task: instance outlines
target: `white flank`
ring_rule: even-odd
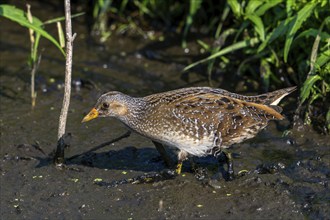
[[[271,105],[278,105],[281,100],[290,93],[286,93],[284,94],[280,97],[270,104]]]

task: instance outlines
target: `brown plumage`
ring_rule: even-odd
[[[256,96],[245,96],[229,92],[225,90],[206,87],[195,87],[191,88],[185,88],[138,98],[132,97],[119,92],[110,92],[103,95],[99,98],[95,107],[82,121],[85,122],[97,117],[114,117],[118,119],[132,130],[154,141],[158,150],[162,151],[158,143],[179,148],[180,152],[178,156],[179,162],[177,172],[181,173],[181,166],[182,162],[189,154],[197,156],[205,156],[211,154],[216,155],[222,151],[226,153],[228,165],[229,174],[233,173],[232,169],[231,156],[225,149],[230,147],[232,144],[239,143],[254,136],[267,125],[270,120],[280,120],[284,118],[281,114],[282,109],[277,106],[281,99],[296,89],[296,87],[292,87]],[[166,155],[162,156],[166,159]]]

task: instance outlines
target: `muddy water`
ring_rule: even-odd
[[[184,165],[183,174],[174,179],[144,184],[125,184],[110,188],[96,184],[96,180],[107,182],[131,178],[147,173],[160,172],[166,168],[158,158],[158,154],[150,141],[135,134],[108,145],[94,152],[84,153],[87,151],[120,136],[126,132],[126,128],[114,119],[97,119],[86,124],[79,123],[83,116],[94,104],[98,96],[105,91],[117,89],[136,96],[192,85],[207,85],[205,77],[192,74],[187,78],[181,75],[182,63],[187,61],[190,54],[184,54],[177,44],[160,44],[158,49],[156,44],[147,40],[113,36],[105,47],[93,46],[86,43],[86,33],[81,20],[76,20],[74,24],[78,36],[75,42],[73,76],[76,85],[73,89],[67,126],[67,130],[72,136],[71,145],[65,152],[66,159],[81,153],[83,155],[67,161],[68,169],[58,169],[53,166],[51,158],[56,145],[57,127],[63,92],[62,88],[64,68],[64,60],[52,45],[43,40],[43,57],[37,75],[37,107],[32,110],[30,105],[29,74],[26,61],[29,51],[28,33],[25,29],[1,19],[0,127],[1,219],[186,219],[202,218],[207,219],[237,219],[243,217],[247,219],[326,219],[330,216],[329,206],[330,200],[329,184],[330,172],[329,137],[316,134],[308,128],[290,131],[288,135],[283,137],[283,128],[291,123],[287,120],[278,124],[272,123],[255,138],[233,148],[236,173],[247,169],[247,173],[230,182],[225,181],[221,176],[217,184],[219,188],[215,189],[196,179],[188,161]],[[208,169],[209,176],[213,175],[217,169],[217,162],[211,158],[196,159],[198,166]],[[36,15],[42,18],[48,18],[44,11],[52,11],[52,7],[44,6],[43,10],[36,10]],[[169,59],[148,59],[146,55],[151,53]],[[289,113],[293,110],[288,107],[285,111]],[[53,17],[59,16],[56,11]],[[33,5],[37,9],[41,8],[37,5]]]

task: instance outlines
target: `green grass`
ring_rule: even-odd
[[[187,64],[183,71],[192,71],[205,69],[205,75],[211,84],[215,76],[214,72],[220,69],[223,74],[229,73],[234,74],[241,79],[247,79],[257,83],[260,88],[265,91],[297,84],[300,88],[297,106],[301,106],[299,114],[307,124],[320,125],[329,133],[330,127],[330,51],[330,36],[329,32],[330,22],[330,2],[326,0],[306,0],[296,1],[274,0],[230,0],[217,2],[210,0],[190,0],[184,1],[168,0],[164,1],[152,0],[125,0],[121,1],[105,0],[93,1],[91,14],[94,20],[92,32],[100,42],[105,42],[114,32],[119,33],[131,31],[153,40],[157,38],[147,34],[149,30],[155,30],[163,33],[162,39],[171,33],[182,37],[181,47],[189,47],[192,38],[207,53],[198,55],[203,58]],[[24,12],[8,5],[0,5],[0,15],[10,19],[24,26],[33,30],[36,34],[49,40],[63,53],[62,49],[59,43],[45,31],[44,26],[47,22],[43,22],[33,17],[33,23],[28,21]],[[208,41],[194,37],[199,30],[203,30],[200,36],[204,36]],[[35,50],[30,57],[36,57]],[[87,4],[82,1],[75,4]]]
[[[0,16],[10,20],[28,29],[30,38],[31,47],[30,51],[30,55],[28,58],[28,63],[31,69],[31,104],[33,108],[36,104],[36,100],[37,94],[35,90],[35,77],[41,58],[41,56],[38,51],[40,40],[42,37],[50,41],[62,54],[64,56],[66,55],[63,49],[65,45],[64,40],[64,35],[60,21],[61,22],[66,18],[62,17],[53,19],[43,22],[38,18],[32,15],[30,5],[27,4],[27,10],[26,12],[12,5],[0,4]],[[57,28],[59,37],[59,41],[46,31],[45,26],[53,23],[57,23]],[[73,17],[82,16],[85,13],[81,13],[71,16]]]
[[[112,13],[119,17],[118,22],[123,19],[127,25],[131,22],[147,24],[157,22],[163,25],[165,32],[167,27],[174,27],[177,34],[182,35],[182,47],[188,47],[187,40],[191,28],[207,27],[207,35],[215,42],[208,44],[199,39],[195,40],[208,54],[203,58],[187,65],[183,71],[194,71],[195,66],[205,66],[208,78],[211,84],[213,71],[220,67],[223,72],[231,72],[236,66],[238,76],[246,76],[257,82],[266,90],[270,88],[280,88],[294,84],[300,87],[300,97],[298,105],[306,106],[300,112],[306,123],[313,123],[308,119],[313,117],[313,111],[322,112],[322,124],[329,132],[329,114],[330,72],[329,68],[330,56],[330,42],[329,32],[330,22],[329,11],[330,5],[328,0],[294,1],[274,0],[270,1],[262,0],[245,1],[234,0],[222,1],[216,4],[212,1],[204,0],[178,2],[176,1],[136,0],[132,1],[123,1],[121,5],[112,0],[107,9],[103,9],[108,15]],[[94,6],[100,9],[104,1],[100,1]],[[141,28],[138,33],[144,33]],[[239,54],[238,60],[235,54]]]

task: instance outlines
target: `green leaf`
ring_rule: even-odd
[[[263,14],[271,8],[277,5],[282,2],[284,1],[282,0],[270,0],[272,1],[268,1],[257,9],[254,14],[257,16],[260,16],[265,15]]]
[[[296,3],[295,4],[295,0],[287,0],[286,4],[286,8],[287,16],[290,17],[291,17],[292,13],[292,9],[293,7]]]
[[[59,40],[59,42],[62,48],[65,47],[65,35],[62,27],[61,22],[57,22],[57,28]]]
[[[304,83],[302,88],[301,91],[300,95],[302,102],[302,103],[308,98],[309,98],[313,86],[317,81],[323,79],[318,75],[315,75],[308,77]]]
[[[255,10],[261,5],[263,4],[263,0],[252,0],[248,1],[248,4],[245,9],[245,13],[246,15],[253,14],[254,14]]]
[[[321,95],[323,94],[317,93],[315,94],[313,94],[313,95],[309,101],[309,104],[312,104],[316,99],[324,97]]]
[[[145,14],[149,15],[151,17],[155,17],[154,13],[150,10],[149,9],[146,5],[146,4],[139,2],[141,1],[135,0],[133,1],[135,5],[139,8],[139,10]]]
[[[326,5],[328,2],[328,0],[321,0],[321,7],[327,6]]]
[[[128,0],[122,0],[119,11],[119,14],[122,14],[125,10],[127,6]]]
[[[329,66],[330,60],[330,50],[327,50],[321,53],[319,53],[319,56],[317,58],[315,63],[320,67],[321,67],[325,64],[328,64]]]
[[[326,41],[330,38],[330,34],[329,34],[326,32],[320,32],[320,34],[318,29],[313,28],[309,28],[309,29],[302,32],[295,38],[295,42],[296,41],[301,38],[306,37],[311,37],[309,36],[316,37],[319,33],[321,38],[321,40],[325,40]]]
[[[209,45],[203,41],[201,40],[197,40],[197,43],[207,51],[209,51],[211,47],[209,46],[211,45]]]
[[[183,36],[182,47],[185,48],[186,46],[186,38],[191,25],[192,25],[193,21],[193,17],[194,17],[197,11],[201,6],[202,0],[190,0],[190,4],[189,13],[186,19],[185,27],[184,29]]]
[[[224,55],[231,52],[241,49],[246,47],[255,45],[255,44],[259,43],[259,39],[257,38],[251,38],[251,39],[238,42],[229,46],[206,58],[198,61],[189,65],[186,67],[185,67],[183,71],[185,71],[192,68],[193,67],[200,64]]]
[[[262,42],[263,41],[265,40],[265,37],[264,26],[261,18],[255,15],[249,14],[251,15],[246,15],[246,16],[249,20],[253,22],[255,31],[257,32]]]
[[[33,46],[34,46],[32,51],[32,55],[31,58],[34,64],[35,63],[36,63],[38,59],[37,54],[38,56],[37,52],[38,54],[38,48],[41,35],[38,33],[36,33],[35,42]]]
[[[227,1],[227,3],[230,7],[236,17],[240,17],[242,12],[242,8],[240,4],[237,0],[229,0],[231,1]]]
[[[234,42],[236,42],[239,37],[243,32],[244,34],[244,30],[249,26],[250,22],[248,20],[244,20],[241,25],[236,34],[234,38]]]
[[[289,28],[287,33],[286,38],[284,49],[284,61],[287,62],[287,60],[291,45],[292,44],[295,33],[299,30],[302,24],[311,14],[314,8],[316,7],[317,3],[309,3],[297,13],[298,14],[294,16],[289,25]]]
[[[30,23],[25,15],[24,11],[20,9],[15,8],[15,6],[10,5],[6,5],[2,4],[4,5],[0,5],[0,16],[2,16],[15,22],[25,27],[29,28],[33,30],[53,43],[62,53],[65,57],[65,53],[64,51],[56,40],[41,27],[42,23],[38,18],[34,17],[33,18],[33,23]]]
[[[259,53],[268,45],[270,44],[279,37],[283,35],[284,35],[288,28],[288,24],[291,20],[291,18],[289,18],[285,20],[280,22],[280,24],[269,34],[267,36],[265,40],[259,47],[257,51]]]
[[[55,23],[60,21],[64,21],[65,20],[65,16],[61,16],[63,17],[60,17],[48,20],[44,22],[43,21],[43,25]],[[81,13],[74,14],[70,17],[73,18],[81,16],[85,14],[85,12],[79,12]]]
[[[270,66],[266,59],[262,58],[261,61],[260,68],[260,72],[263,82],[263,84],[266,90],[270,89],[269,88],[270,77],[272,73],[271,70]]]
[[[227,18],[229,14],[230,10],[229,6],[227,5],[226,5],[222,13],[222,15],[220,21],[216,30],[215,33],[214,37],[217,38],[219,37],[221,32],[222,32],[222,28],[224,24],[224,22]]]
[[[98,4],[100,5],[100,10],[99,14],[105,14],[107,12],[111,5],[112,4],[112,0],[98,0]]]

